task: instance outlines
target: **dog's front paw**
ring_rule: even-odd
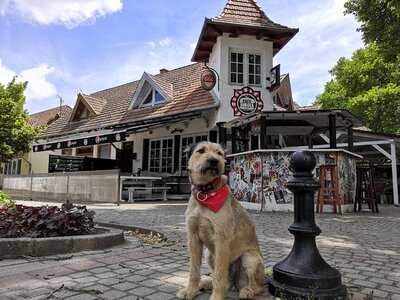
[[[189,300],[193,299],[197,296],[198,292],[198,290],[189,289],[187,288],[183,288],[178,291],[176,295],[178,299],[185,299]]]
[[[199,286],[200,290],[212,290],[213,286],[212,283],[212,279],[208,278],[204,279],[201,279]]]
[[[254,290],[248,287],[245,287],[241,289],[239,293],[239,299],[253,299],[255,296],[255,294]]]
[[[210,300],[223,300],[225,299],[224,295],[223,295],[219,293],[212,293],[211,298],[210,296]]]

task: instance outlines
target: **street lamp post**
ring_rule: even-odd
[[[346,299],[347,292],[345,286],[342,284],[341,275],[338,270],[331,267],[321,256],[317,247],[315,239],[322,232],[315,222],[314,205],[314,193],[319,188],[319,184],[314,180],[312,172],[316,165],[316,160],[314,155],[308,151],[300,151],[293,154],[291,160],[291,168],[294,174],[288,184],[288,188],[294,193],[294,223],[289,227],[289,231],[295,238],[293,247],[289,255],[282,261],[276,264],[273,269],[273,276],[269,282],[269,290],[273,295],[294,299],[311,297],[315,299],[327,300],[334,299]]]

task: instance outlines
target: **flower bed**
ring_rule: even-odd
[[[0,207],[0,238],[19,238],[24,237],[37,238],[41,238],[65,236],[86,235],[94,233],[94,224],[93,219],[95,212],[87,210],[85,206],[78,206],[68,210],[52,207],[45,206],[41,207],[32,207],[20,205],[4,205]]]

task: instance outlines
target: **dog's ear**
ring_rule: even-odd
[[[189,160],[192,155],[197,145],[197,143],[196,143],[189,145],[184,151],[186,154],[187,152],[187,156]]]

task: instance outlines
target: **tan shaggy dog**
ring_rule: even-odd
[[[230,285],[229,278],[234,269],[237,277],[239,273],[238,285],[240,299],[250,299],[263,291],[264,279],[264,270],[263,261],[255,231],[255,227],[245,209],[231,195],[230,190],[226,187],[227,179],[223,174],[225,165],[224,152],[220,145],[207,142],[203,142],[198,144],[192,149],[188,166],[192,188],[192,193],[186,213],[186,220],[188,243],[188,249],[190,257],[190,275],[187,287],[178,291],[177,297],[181,299],[193,299],[198,295],[200,290],[212,289],[211,300],[223,300]],[[206,197],[198,195],[220,190],[224,186],[227,191],[227,197],[221,208],[215,212],[199,202]],[[204,245],[209,251],[208,262],[212,272],[212,279],[201,279],[201,267]]]

